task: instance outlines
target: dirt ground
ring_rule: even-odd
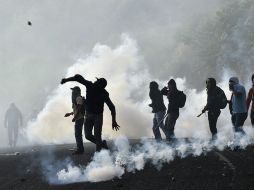
[[[221,189],[254,190],[254,146],[248,146],[245,150],[235,151],[228,150],[220,151],[215,150],[198,157],[194,157],[190,156],[183,159],[177,158],[168,164],[165,164],[160,171],[148,164],[144,170],[133,173],[125,173],[121,179],[115,179],[104,182],[92,183],[88,182],[62,185],[53,185],[48,183],[42,171],[41,161],[43,156],[48,157],[53,155],[56,160],[60,161],[69,157],[76,165],[85,165],[90,161],[94,152],[94,148],[93,144],[85,143],[85,153],[81,156],[72,156],[70,149],[75,146],[71,144],[28,147],[19,148],[14,150],[8,149],[4,149],[0,150],[0,190],[49,190],[53,189],[60,190],[102,189],[139,190],[143,189],[150,190],[162,190],[166,189],[175,190],[201,190],[212,190]],[[138,141],[133,140],[132,145]]]

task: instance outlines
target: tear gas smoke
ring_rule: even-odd
[[[131,147],[126,136],[117,137],[114,142],[114,151],[110,152],[107,150],[103,150],[100,152],[95,154],[92,161],[85,167],[77,167],[70,162],[68,165],[61,165],[65,169],[55,170],[55,175],[47,175],[49,181],[52,183],[62,184],[78,182],[97,182],[110,180],[114,178],[120,178],[126,172],[131,172],[135,173],[135,171],[143,170],[146,164],[151,164],[159,170],[162,168],[163,164],[169,163],[177,157],[184,158],[188,156],[199,156],[215,149],[224,149],[225,147],[229,147],[233,149],[236,147],[244,148],[251,143],[254,143],[254,128],[246,128],[247,135],[245,136],[238,134],[233,135],[232,130],[227,129],[220,133],[219,134],[217,140],[213,143],[206,139],[189,139],[187,143],[187,139],[181,139],[170,145],[164,142],[160,142],[150,139],[142,139],[139,146]]]
[[[146,70],[141,68],[142,58],[138,56],[138,51],[136,42],[124,34],[122,38],[123,43],[119,47],[112,49],[105,45],[97,44],[94,48],[92,53],[84,59],[80,59],[72,66],[68,70],[66,76],[71,76],[77,73],[81,74],[88,80],[95,80],[95,77],[103,77],[108,79],[108,85],[106,88],[109,92],[112,100],[116,107],[117,113],[117,120],[122,126],[121,133],[134,137],[138,137],[141,135],[148,134],[149,129],[145,126],[149,126],[151,114],[149,114],[148,106],[146,106],[148,103],[146,98],[140,102],[134,102],[131,98],[131,93],[139,94],[140,93],[145,97],[146,97],[145,93],[149,90],[146,86],[141,89],[139,87],[149,81],[150,76]],[[42,143],[46,142],[61,143],[70,142],[73,138],[73,128],[69,118],[64,118],[63,115],[71,110],[71,96],[70,87],[78,84],[73,83],[68,83],[68,84],[58,87],[50,98],[43,110],[40,112],[36,121],[29,123],[27,130],[28,139],[32,142]],[[104,127],[104,133],[109,136],[116,134],[111,132],[111,117],[107,108],[105,108]],[[85,95],[85,88],[81,85],[83,95]],[[60,83],[61,78],[59,78]]]
[[[176,144],[170,145],[164,143],[160,143],[144,138],[139,146],[131,147],[128,141],[127,137],[120,137],[115,139],[115,150],[111,152],[104,150],[95,154],[92,161],[85,167],[75,166],[71,161],[60,163],[57,168],[51,165],[50,170],[50,174],[44,171],[45,175],[50,183],[69,183],[89,181],[94,182],[104,181],[112,179],[116,177],[119,178],[126,172],[133,172],[144,169],[145,165],[149,163],[160,169],[166,163],[168,163],[178,157],[183,158],[189,155],[198,156],[214,149],[224,150],[226,146],[233,148],[237,146],[244,148],[248,145],[253,143],[254,137],[254,130],[249,127],[245,126],[246,136],[242,136],[239,134],[234,135],[230,121],[230,116],[227,109],[223,110],[218,123],[218,139],[213,143],[209,142],[210,133],[207,124],[208,122],[206,117],[196,118],[196,116],[202,109],[206,101],[206,91],[197,92],[195,89],[187,89],[185,83],[185,79],[177,78],[176,81],[179,89],[184,90],[187,95],[186,107],[180,110],[180,117],[177,122],[175,132],[177,137],[194,137],[188,141],[182,139],[178,140]],[[149,104],[148,95],[148,85],[151,79],[148,71],[141,67],[143,60],[138,54],[138,50],[136,42],[126,35],[122,35],[122,44],[114,49],[104,45],[97,44],[90,56],[80,60],[68,69],[66,76],[74,75],[76,73],[81,73],[88,79],[98,76],[107,78],[109,82],[108,90],[117,109],[117,119],[122,127],[120,132],[130,137],[151,136],[151,127],[152,115],[147,105]],[[71,105],[69,87],[77,84],[68,84],[63,86],[59,86],[54,93],[45,107],[39,115],[37,120],[28,126],[27,134],[31,142],[50,142],[61,143],[71,141],[73,130],[70,123],[66,122],[63,116]],[[110,114],[106,108],[105,112],[104,133],[108,136],[115,136],[111,132]],[[231,74],[229,71],[224,71],[224,80],[218,85],[224,89],[229,98],[228,84],[227,80]],[[143,101],[136,102],[132,95],[138,90],[138,96],[145,97]],[[160,84],[166,84],[166,81],[159,81]],[[147,86],[140,88],[143,84],[147,84]],[[107,70],[102,69],[102,64]]]
[[[198,156],[214,149],[222,150],[228,147],[237,147],[244,148],[248,145],[253,143],[254,132],[251,127],[245,126],[246,136],[233,133],[229,111],[224,108],[219,118],[217,126],[218,130],[218,139],[211,144],[208,140],[210,136],[207,117],[196,118],[206,103],[206,90],[199,91],[187,87],[186,79],[198,79],[198,84],[204,84],[207,77],[217,76],[221,79],[218,85],[225,91],[228,99],[230,95],[228,88],[228,79],[233,75],[238,75],[239,62],[243,63],[245,68],[239,70],[239,79],[249,86],[249,78],[252,67],[253,55],[248,53],[253,51],[253,46],[245,37],[252,30],[252,26],[248,19],[253,17],[252,5],[239,21],[239,15],[233,15],[225,9],[210,23],[200,24],[191,32],[183,36],[184,40],[177,41],[170,56],[171,63],[160,67],[166,74],[171,68],[176,72],[179,66],[179,76],[186,76],[186,78],[176,78],[178,88],[186,93],[187,99],[185,107],[180,110],[180,116],[176,124],[175,131],[176,137],[194,137],[187,142],[184,138],[179,140],[173,145],[152,141],[148,139],[143,139],[140,145],[133,148],[129,144],[127,137],[136,138],[152,135],[152,115],[149,108],[148,87],[150,81],[155,80],[145,66],[146,60],[142,57],[136,42],[127,35],[123,33],[121,44],[114,49],[106,45],[96,44],[90,55],[79,60],[67,70],[66,77],[79,73],[89,80],[93,80],[97,77],[105,77],[108,81],[107,89],[113,102],[115,103],[117,112],[117,120],[121,126],[120,132],[112,133],[111,126],[111,117],[107,107],[105,111],[103,133],[106,137],[113,137],[120,134],[128,136],[115,138],[115,150],[111,153],[105,150],[95,154],[92,161],[86,167],[80,168],[68,161],[67,167],[51,168],[51,175],[47,175],[51,183],[70,183],[82,181],[88,181],[95,182],[108,180],[116,177],[120,178],[125,172],[133,172],[144,169],[145,165],[150,163],[160,170],[164,163],[168,163],[178,157],[184,158],[189,155]],[[71,109],[70,92],[69,87],[76,85],[75,83],[70,83],[57,87],[44,108],[38,116],[37,120],[29,124],[26,133],[31,143],[64,143],[73,141],[73,128],[70,119],[63,118],[64,113]],[[234,23],[226,29],[220,25],[225,17]],[[166,83],[170,76],[165,81],[157,80],[161,89]],[[218,27],[215,33],[211,37],[211,28],[206,26]],[[243,12],[245,6],[240,7],[238,12]],[[86,89],[81,85],[83,95]],[[233,6],[234,11],[238,7]],[[203,34],[200,38],[196,37]]]
[[[148,86],[151,80],[151,76],[146,69],[142,67],[143,59],[138,54],[138,48],[136,42],[125,34],[122,34],[122,44],[113,49],[105,45],[97,44],[90,55],[83,59],[78,60],[75,64],[68,69],[66,76],[71,76],[77,73],[82,74],[87,80],[92,80],[96,77],[105,77],[108,81],[108,85],[106,89],[109,91],[112,100],[116,107],[117,115],[117,120],[122,127],[120,132],[112,132],[111,125],[111,115],[106,107],[105,110],[103,133],[108,138],[121,134],[125,135],[131,138],[139,138],[142,136],[151,136],[152,132],[152,115],[149,107]],[[35,143],[65,143],[73,141],[73,123],[71,123],[71,119],[63,117],[65,113],[71,110],[71,97],[70,87],[78,84],[74,83],[69,83],[58,87],[50,98],[43,110],[40,112],[36,121],[29,123],[26,131],[29,141]],[[186,79],[176,78],[177,85],[179,89],[184,91],[187,95],[187,101],[184,108],[180,110],[180,116],[176,124],[175,133],[177,137],[183,137],[208,138],[210,134],[206,117],[196,118],[196,116],[202,109],[206,102],[206,90],[198,92],[194,89],[186,89]],[[221,131],[223,127],[226,123],[231,124],[229,110],[223,109],[218,121],[218,131]],[[228,79],[231,73],[225,70],[224,75],[225,80],[218,84],[226,93],[229,98]],[[159,81],[161,89],[168,81]],[[137,101],[132,95],[139,96],[140,101]],[[85,88],[80,84],[84,96],[85,94]],[[164,103],[167,104],[166,98]]]

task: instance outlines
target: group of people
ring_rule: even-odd
[[[83,126],[84,128],[85,138],[96,145],[96,151],[99,151],[103,148],[108,149],[106,140],[102,140],[102,131],[103,119],[104,103],[106,103],[111,112],[112,120],[112,129],[117,131],[120,127],[116,121],[116,112],[115,107],[110,98],[108,93],[105,88],[108,85],[106,79],[102,78],[98,78],[94,83],[83,78],[81,75],[78,74],[71,77],[62,79],[61,84],[73,81],[82,84],[86,87],[86,98],[81,96],[81,89],[77,86],[71,88],[72,92],[72,107],[73,111],[65,114],[65,118],[74,115],[72,120],[75,124],[75,136],[77,148],[72,154],[83,154],[84,150],[82,134]],[[229,80],[229,90],[232,92],[230,100],[227,99],[223,90],[217,86],[215,78],[209,78],[206,80],[207,102],[199,116],[207,111],[208,115],[209,127],[212,135],[212,139],[215,139],[217,134],[217,121],[220,115],[221,111],[228,103],[230,111],[232,123],[236,132],[240,132],[244,134],[243,128],[242,127],[248,115],[248,111],[251,106],[250,116],[252,125],[254,126],[254,73],[251,78],[252,86],[249,91],[246,99],[246,92],[244,86],[239,83],[239,79],[236,77],[231,77]],[[165,135],[166,140],[170,141],[174,139],[174,130],[179,114],[179,109],[185,106],[186,96],[182,91],[178,91],[175,79],[170,79],[168,82],[167,87],[160,89],[158,83],[154,81],[150,82],[150,90],[149,94],[151,101],[150,107],[151,107],[154,114],[153,123],[153,132],[156,140],[161,140],[162,138],[160,128]],[[4,126],[8,129],[9,145],[15,147],[17,143],[18,129],[23,123],[22,114],[13,102],[5,114]],[[166,96],[168,100],[168,107],[165,106],[163,96]]]
[[[82,129],[84,124],[85,138],[90,141],[96,145],[96,151],[100,151],[103,148],[108,150],[107,142],[101,138],[102,133],[103,117],[104,103],[106,103],[109,108],[111,112],[112,120],[112,129],[118,131],[120,126],[116,123],[116,114],[115,107],[110,98],[108,92],[104,89],[107,85],[106,79],[102,78],[98,78],[94,83],[85,79],[81,75],[77,75],[67,78],[63,78],[61,81],[61,85],[67,82],[74,81],[84,85],[86,88],[86,98],[82,97],[80,88],[77,86],[71,88],[72,92],[72,104],[73,112],[67,113],[66,112],[65,117],[73,115],[72,121],[76,124],[74,126],[75,132],[75,137],[77,146],[77,150],[74,151],[73,154],[83,154],[84,152],[83,142],[82,135]]]
[[[84,152],[82,133],[83,125],[86,139],[90,141],[96,145],[96,151],[99,151],[103,148],[108,150],[107,142],[101,138],[102,133],[103,117],[104,104],[105,102],[111,111],[112,119],[112,130],[119,130],[120,126],[116,123],[116,113],[114,105],[109,97],[109,93],[105,89],[107,82],[105,78],[98,78],[94,83],[83,78],[81,75],[77,74],[72,77],[62,79],[61,84],[68,82],[74,81],[84,85],[86,88],[86,98],[81,96],[81,89],[77,86],[71,88],[72,92],[72,104],[73,112],[67,113],[66,112],[65,117],[73,115],[72,121],[75,122],[75,137],[77,146],[77,150],[72,153],[75,154],[83,154]],[[232,93],[230,100],[228,100],[223,90],[217,86],[215,78],[209,78],[206,80],[207,102],[199,116],[206,112],[208,112],[209,127],[212,135],[212,140],[216,139],[217,133],[217,121],[222,110],[229,104],[230,112],[232,116],[232,123],[236,132],[244,133],[243,128],[242,127],[247,117],[248,110],[252,101],[254,102],[254,73],[251,78],[252,84],[246,100],[246,92],[244,86],[239,83],[239,79],[236,77],[231,77],[229,80],[229,89]],[[162,140],[160,129],[164,133],[167,141],[171,141],[175,139],[174,129],[179,115],[179,109],[185,106],[186,96],[183,92],[178,90],[176,82],[173,78],[168,81],[167,87],[160,89],[158,83],[154,81],[150,82],[150,90],[149,94],[151,101],[150,107],[151,107],[154,114],[153,123],[153,132],[156,140]],[[252,102],[251,115],[251,122],[254,127],[254,104]],[[168,107],[165,106],[163,96],[166,96],[168,100]]]
[[[166,137],[166,140],[172,140],[174,137],[174,128],[177,120],[179,116],[179,108],[183,107],[185,103],[186,99],[186,97],[183,93],[183,92],[178,90],[177,87],[176,83],[174,79],[170,79],[168,83],[168,86],[160,90],[159,87],[158,83],[154,81],[150,82],[150,90],[149,95],[152,102],[149,106],[152,107],[152,112],[154,113],[153,124],[153,132],[156,140],[160,140],[162,139],[160,131],[160,129],[163,131]],[[166,108],[164,104],[163,95],[168,97],[168,105],[167,114],[165,114],[166,110]],[[166,118],[165,125],[164,123],[164,119]]]
[[[208,115],[209,126],[212,136],[212,140],[216,139],[217,133],[217,121],[220,115],[222,109],[224,109],[229,103],[229,108],[230,110],[232,123],[236,132],[244,133],[243,128],[244,123],[247,118],[249,109],[251,102],[253,102],[251,108],[250,114],[252,126],[254,126],[254,73],[251,78],[252,86],[249,90],[247,98],[246,97],[246,92],[244,86],[239,83],[239,79],[236,77],[231,77],[229,80],[229,90],[232,92],[230,100],[228,100],[224,92],[221,88],[217,86],[215,78],[208,78],[206,81],[207,98],[207,102],[203,109],[201,114],[198,117],[207,111]],[[150,82],[150,90],[149,95],[152,102],[149,106],[152,107],[152,112],[154,113],[153,124],[153,130],[154,136],[156,140],[162,140],[161,136],[160,129],[165,133],[166,140],[170,140],[174,139],[174,130],[176,122],[179,116],[179,108],[183,107],[185,102],[185,98],[181,98],[183,93],[177,89],[176,82],[172,79],[168,81],[168,86],[160,90],[158,83],[154,81]],[[167,96],[168,101],[168,105],[167,114],[163,99],[163,95]]]

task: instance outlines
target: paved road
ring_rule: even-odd
[[[64,185],[51,185],[46,181],[42,171],[46,169],[41,165],[42,158],[55,158],[52,160],[59,160],[60,162],[70,156],[70,150],[74,145],[63,145],[53,146],[48,146],[28,147],[16,150],[5,149],[0,151],[0,190],[28,190],[32,189],[41,190],[49,190],[53,189],[60,190],[70,190],[72,189],[79,190],[89,189],[104,190],[108,189],[139,190],[143,189],[154,190],[158,189],[161,190],[167,189],[174,190],[183,190],[181,189],[196,190],[200,189],[211,190],[221,189],[254,190],[254,146],[249,146],[246,150],[236,151],[232,151],[228,150],[220,151],[215,150],[198,157],[194,157],[190,156],[183,159],[177,158],[169,164],[164,165],[160,171],[156,169],[148,164],[144,170],[133,173],[125,173],[121,179],[116,179],[105,182],[93,183],[80,183]],[[94,149],[93,145],[87,143],[85,155],[81,156],[70,157],[76,165],[84,165],[89,162],[93,153]],[[50,163],[56,166],[58,163]]]

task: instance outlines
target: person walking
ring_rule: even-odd
[[[165,130],[164,122],[163,122],[166,111],[166,108],[164,104],[163,96],[160,90],[159,91],[159,86],[157,82],[154,81],[150,82],[150,83],[149,89],[150,88],[149,96],[152,102],[152,103],[148,105],[152,108],[152,113],[154,113],[153,122],[153,132],[156,140],[160,140],[162,139],[160,131],[159,127],[163,131],[166,137],[166,139],[168,134]]]
[[[216,80],[213,78],[208,78],[206,81],[207,99],[207,103],[205,107],[203,108],[202,113],[206,113],[204,112],[208,111],[208,116],[209,126],[212,136],[213,141],[216,137],[217,133],[217,126],[216,128],[218,118],[221,112],[220,109],[222,109],[226,107],[227,103],[227,99],[223,90],[216,85]]]
[[[73,115],[72,123],[73,122],[75,122],[74,126],[76,145],[77,145],[77,149],[72,154],[74,155],[79,154],[83,154],[84,152],[83,140],[82,136],[82,132],[84,121],[84,111],[85,101],[81,95],[81,90],[78,86],[74,86],[76,87],[71,88],[72,92],[72,107],[73,111],[65,114],[65,117],[70,117],[68,116]]]
[[[168,83],[168,86],[163,88],[161,91],[163,95],[167,96],[168,100],[167,119],[166,117],[165,127],[168,134],[168,136],[167,134],[168,140],[173,140],[175,137],[174,130],[176,122],[179,116],[179,108],[181,108],[184,106],[186,99],[186,98],[185,94],[181,91],[178,90],[177,87],[176,83],[174,79],[170,79]]]
[[[22,127],[23,123],[23,119],[22,115],[20,111],[14,103],[11,103],[7,111],[6,112],[4,122],[4,127],[8,129],[8,133],[9,145],[12,147],[16,147],[16,146],[18,139],[19,128]]]
[[[236,132],[239,132],[244,134],[243,128],[242,128],[247,117],[247,112],[246,97],[246,93],[245,89],[243,85],[239,84],[239,79],[236,77],[231,77],[229,80],[229,89],[232,93],[231,99],[232,111],[232,118],[231,118],[234,128]]]

